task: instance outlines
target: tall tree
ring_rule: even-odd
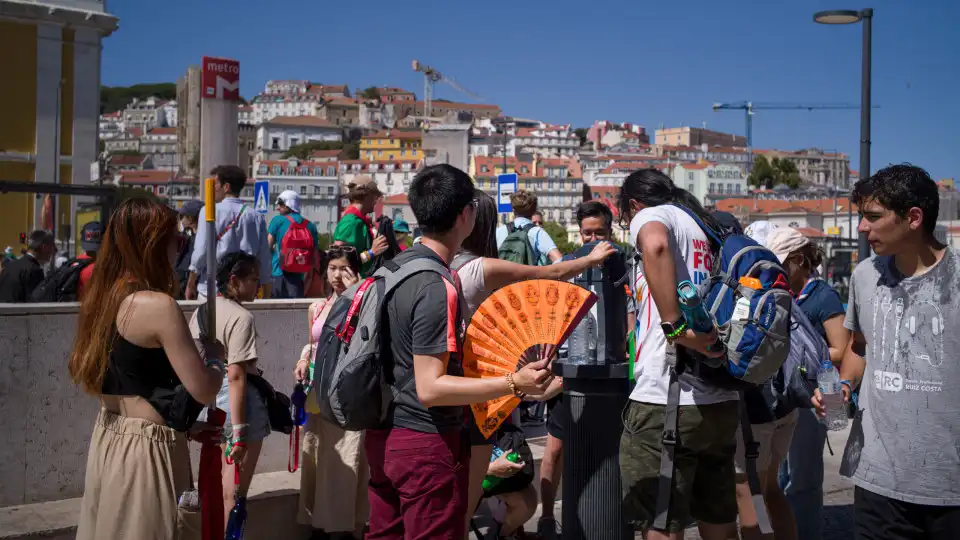
[[[567,232],[565,228],[556,222],[544,222],[543,228],[551,237],[560,252],[564,254],[572,253],[575,250],[576,246],[569,241]]]
[[[358,96],[364,99],[379,99],[379,92],[377,87],[372,86],[363,90]]]
[[[770,190],[774,185],[776,180],[776,171],[768,159],[764,155],[755,156],[752,169],[748,179],[749,184],[758,187],[763,187]]]
[[[588,130],[587,128],[577,128],[573,131],[578,137],[580,141],[580,146],[586,145]]]

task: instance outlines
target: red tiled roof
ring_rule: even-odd
[[[378,94],[382,96],[385,95],[408,94],[413,95],[414,93],[410,91],[401,88],[389,87],[378,87],[377,90]]]
[[[253,111],[253,107],[249,105],[242,105],[238,107],[238,111],[241,112],[251,112]]]
[[[178,129],[174,127],[157,127],[149,130],[147,133],[149,135],[176,135]]]
[[[600,174],[608,174],[616,172],[617,170],[624,171],[633,171],[652,168],[650,164],[645,163],[623,162],[615,162],[602,170]]]
[[[497,167],[503,168],[503,158],[494,156],[474,156],[474,161],[476,169],[475,173],[478,177],[494,173]],[[530,162],[522,161],[518,161],[516,157],[507,156],[507,170],[513,167],[519,177],[533,177],[536,173]],[[521,169],[525,164],[528,168],[526,174]],[[489,170],[483,171],[480,167],[485,164]]]
[[[387,196],[383,201],[383,204],[388,205],[407,205],[409,202],[407,194],[403,193]]]
[[[716,165],[712,163],[708,163],[704,162],[705,163],[683,163],[678,165],[681,166],[686,170],[702,170],[708,167]]]
[[[112,113],[105,113],[101,115],[104,118],[118,118],[122,117],[122,111],[119,111],[119,110]]]
[[[834,202],[838,205],[837,211],[844,213],[848,211],[849,200],[847,198],[829,199],[801,200],[792,201],[777,199],[728,198],[716,202],[717,210],[735,213],[765,213],[788,212],[829,213],[834,213]]]
[[[114,166],[139,166],[146,160],[146,156],[142,155],[121,154],[111,156],[108,164]]]
[[[119,182],[122,184],[164,184],[171,183],[174,179],[174,173],[170,171],[158,171],[152,170],[150,171],[133,171],[121,172]]]
[[[331,105],[334,106],[358,106],[359,102],[357,99],[345,97],[333,97],[326,100],[324,105],[327,106]]]
[[[325,119],[314,116],[277,116],[267,122],[267,124],[274,125],[306,126],[315,127],[335,127],[332,123]]]

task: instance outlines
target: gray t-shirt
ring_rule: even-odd
[[[940,506],[960,506],[960,360],[957,354],[960,349],[960,254],[948,248],[941,261],[921,276],[904,277],[896,270],[891,257],[874,257],[859,264],[852,275],[845,327],[863,334],[866,341],[866,365],[859,403],[862,414],[862,433],[856,428],[852,431],[846,459],[856,485],[879,495],[911,503]],[[862,441],[862,451],[850,451],[858,440]]]

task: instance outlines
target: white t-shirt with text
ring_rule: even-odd
[[[669,381],[669,371],[665,361],[667,342],[661,327],[660,315],[652,297],[643,271],[638,269],[634,290],[637,296],[637,327],[635,376],[636,385],[630,396],[630,400],[655,404],[666,404]],[[635,244],[643,226],[651,222],[661,222],[668,230],[671,248],[676,266],[676,283],[688,280],[698,285],[708,279],[712,268],[712,256],[708,239],[696,222],[682,209],[672,206],[658,206],[644,209],[633,218],[630,225],[630,241]],[[680,376],[680,405],[700,405],[735,400],[739,398],[737,393],[712,387],[687,374]]]

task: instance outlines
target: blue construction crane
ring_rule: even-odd
[[[860,109],[858,104],[836,103],[806,104],[778,103],[756,103],[749,101],[741,101],[743,102],[723,103],[714,103],[712,107],[714,111],[727,110],[741,110],[745,111],[746,123],[746,140],[748,152],[748,164],[747,171],[749,172],[752,167],[752,118],[755,110],[829,110]]]

